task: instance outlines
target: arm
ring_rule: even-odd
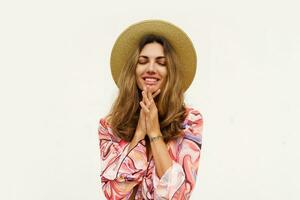
[[[149,86],[145,87],[144,86],[142,93],[143,99],[140,103],[140,104],[142,108],[144,114],[145,112],[145,125],[146,133],[150,139],[151,149],[153,156],[156,169],[158,176],[161,177],[165,172],[172,164],[172,160],[168,152],[167,146],[163,140],[162,139],[162,134],[160,130],[160,126],[158,114],[158,110],[156,106],[153,98],[152,93],[149,89]],[[158,94],[160,92],[160,88],[159,90],[154,93]]]
[[[99,137],[99,141],[101,162],[101,179],[102,189],[107,199],[122,199],[131,194],[133,187],[141,182],[143,173],[146,169],[147,165],[145,142],[144,140],[135,141],[131,143],[128,143],[121,140],[116,139],[112,133],[105,120],[101,118],[98,133]]]
[[[203,124],[202,117],[200,113],[195,110],[191,110],[185,123],[184,138],[180,142],[177,149],[177,158],[171,155],[172,161],[172,166],[167,169],[162,176],[158,175],[159,171],[160,170],[154,169],[160,166],[156,164],[153,171],[153,182],[155,190],[154,195],[162,199],[189,199],[191,193],[195,186],[200,157],[201,147],[201,139]],[[168,160],[161,154],[157,154],[157,159],[164,160]],[[155,146],[155,142],[159,142],[155,140],[152,145]],[[157,149],[160,147],[156,147]]]
[[[202,128],[202,117],[199,111],[190,108],[188,111],[188,115],[184,123],[185,127],[183,139],[182,137],[180,142],[179,140],[173,145],[176,146],[175,154],[171,152],[167,153],[167,148],[163,141],[151,144],[151,149],[153,152],[154,161],[155,165],[153,169],[153,177],[154,195],[155,199],[183,199],[181,198],[189,199],[191,192],[194,188],[200,156]],[[151,137],[161,135],[157,108],[149,90],[146,86],[142,93],[143,97],[143,101],[140,102],[141,107],[146,114],[146,132],[151,142]],[[172,165],[170,161],[172,158]]]
[[[165,172],[171,167],[173,163],[168,151],[167,145],[165,143],[162,138],[162,133],[161,132],[157,133],[154,133],[154,135],[148,137],[153,138],[153,141],[150,142],[151,148],[152,153],[155,165],[156,170],[156,174],[157,174],[159,178],[162,177]]]

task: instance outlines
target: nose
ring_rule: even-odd
[[[156,68],[155,67],[155,61],[150,61],[147,68],[147,72],[155,72]]]

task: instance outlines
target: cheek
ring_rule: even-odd
[[[142,71],[142,67],[138,65],[137,66],[135,72],[135,73],[137,77],[141,75]]]
[[[166,68],[164,68],[161,72],[162,77],[165,79],[166,78],[168,73]]]
[[[166,69],[165,69],[161,71],[161,75],[163,79],[162,84],[161,82],[163,88],[166,83],[168,74]]]
[[[141,82],[140,78],[142,71],[141,73],[141,68],[137,66],[135,72],[135,76],[137,84],[140,89],[141,86]]]
[[[139,68],[137,67],[135,71],[135,76],[138,82],[140,76],[140,72],[141,73]]]

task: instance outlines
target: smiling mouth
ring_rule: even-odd
[[[158,83],[160,79],[154,78],[143,78],[143,79],[145,83],[145,84],[150,85],[154,85]]]

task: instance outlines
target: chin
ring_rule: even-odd
[[[137,79],[137,84],[140,90],[144,90],[142,89],[147,86],[149,87],[152,94],[158,90],[159,89],[161,89],[162,91],[163,84],[162,80],[159,81],[155,84],[146,84],[144,80],[143,79],[139,79],[138,81]]]
[[[150,86],[150,89],[151,93],[155,93],[157,90],[161,88],[160,85],[156,85],[154,86]]]
[[[160,84],[158,85],[148,85],[149,88],[150,88],[151,93],[153,93],[157,91],[159,88],[160,90]],[[146,88],[147,85],[143,84],[142,83],[142,88],[139,89],[143,90],[144,85]]]

